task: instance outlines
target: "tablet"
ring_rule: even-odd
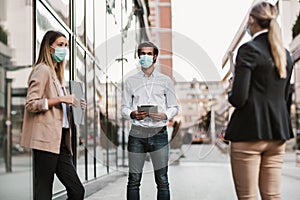
[[[157,105],[141,105],[139,106],[138,107],[138,111],[144,111],[148,113],[148,114],[151,113],[157,113],[158,112],[158,108]]]
[[[78,81],[70,80],[69,84],[70,86],[70,93],[73,94],[74,94],[78,101],[78,106],[76,106],[76,107],[72,105],[73,116],[74,122],[77,125],[84,125],[84,115],[85,113],[83,109],[81,108],[80,103],[80,99],[83,98],[84,98],[83,85],[83,83]]]

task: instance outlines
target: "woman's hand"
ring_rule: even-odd
[[[60,99],[61,97],[61,102],[68,104],[70,104],[76,107],[78,106],[78,100],[73,94],[71,95],[61,96]]]
[[[82,110],[85,110],[87,106],[86,100],[83,98],[81,98],[80,101],[81,106]]]

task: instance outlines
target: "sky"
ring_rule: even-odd
[[[214,64],[221,76],[222,72],[221,65],[222,59],[224,55],[246,15],[254,0],[216,0],[212,1],[190,0],[172,0],[172,27],[174,32],[180,33],[191,39],[205,51]],[[194,78],[201,79],[201,76],[193,70],[193,67],[189,65],[184,61],[176,56],[173,56],[173,70],[179,73],[189,81]]]
[[[222,80],[221,76],[225,75],[228,69],[222,70],[222,60],[234,37],[241,25],[253,3],[254,0],[211,0],[207,1],[201,0],[171,0],[172,12],[173,49],[173,75],[176,81],[192,81],[195,77],[198,81],[215,80]],[[137,62],[132,52],[124,55],[128,62],[124,62],[124,78],[135,72],[138,67]],[[115,63],[114,59],[109,59],[108,67],[110,66],[108,72],[111,76],[113,82],[120,82],[122,78],[121,73],[116,73],[116,70],[120,70],[119,63]],[[175,45],[179,37],[181,40],[183,36],[191,42],[192,46],[197,48],[192,49],[184,46],[184,55],[177,55],[176,48],[179,46]],[[110,41],[115,41],[114,35],[119,35],[120,25],[118,22],[114,29],[112,25],[108,34]],[[203,74],[203,70],[215,75],[213,78],[208,78]],[[113,24],[115,20],[110,14],[107,19],[109,24]],[[190,54],[196,60],[187,59],[186,54]],[[202,62],[202,60],[210,60],[213,66],[206,64],[209,62]],[[251,36],[246,36],[242,42],[248,41]],[[119,1],[116,1],[116,7],[119,7]],[[109,44],[109,47],[118,45],[118,41],[115,45]],[[116,19],[119,21],[118,13],[116,13]],[[132,30],[135,26],[132,24]],[[205,58],[202,59],[203,54]],[[130,39],[126,38],[126,41]],[[102,18],[105,19],[104,15]]]
[[[221,80],[221,76],[226,70],[221,70],[221,62],[224,55],[245,17],[253,2],[253,0],[212,0],[208,1],[198,0],[171,0],[172,14],[173,48],[173,75],[176,81],[191,81],[195,78],[199,81],[206,81],[206,75],[202,73],[203,69],[200,67],[206,67],[206,71],[210,70],[215,76],[214,78],[209,78],[207,79]],[[201,58],[197,60],[185,59],[183,55],[176,55],[176,45],[173,45],[184,37],[194,44],[193,45],[199,47],[195,49],[186,48],[185,54],[193,54],[192,58],[197,58],[201,49],[206,54],[206,58],[202,59],[210,59],[214,69],[213,71],[211,65],[207,66],[207,62],[201,62]],[[137,63],[137,59],[134,60],[132,54],[124,55],[128,61],[124,63],[124,73],[125,77],[133,73],[139,66],[131,63]],[[112,75],[111,77],[113,82],[120,82],[121,78],[121,74],[115,71],[120,68],[116,62],[113,66],[109,68],[108,73]],[[118,24],[115,28],[110,30],[114,33],[118,33],[120,28]],[[107,24],[113,24],[114,20],[112,16],[107,19],[111,21]],[[116,0],[116,7],[119,7],[118,2]]]

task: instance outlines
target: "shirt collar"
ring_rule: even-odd
[[[150,76],[148,77],[156,77],[158,74],[158,72],[155,67],[154,69]],[[143,71],[141,69],[140,71],[140,75],[143,77],[147,77]]]
[[[258,36],[269,31],[267,30],[269,29],[265,29],[257,32],[252,36],[252,40],[253,40]]]

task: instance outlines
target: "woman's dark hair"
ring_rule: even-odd
[[[154,55],[156,55],[156,57],[159,53],[159,51],[156,45],[149,41],[145,41],[147,42],[143,42],[138,45],[138,49],[137,50],[138,56],[140,56],[141,50],[142,48],[147,47],[152,47],[154,49],[154,53],[153,51]]]

